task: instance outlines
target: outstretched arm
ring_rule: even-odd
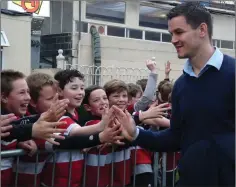
[[[133,143],[137,144],[145,148],[151,149],[157,151],[169,152],[170,151],[176,151],[180,149],[180,143],[182,134],[181,127],[182,122],[181,118],[180,107],[179,101],[177,93],[178,93],[177,88],[178,90],[177,83],[174,87],[172,94],[172,113],[170,123],[170,128],[162,131],[156,132],[147,131],[139,129],[136,130],[135,135],[135,140]]]
[[[148,79],[147,84],[142,97],[141,96],[140,100],[135,103],[134,108],[135,111],[141,111],[139,110],[145,111],[149,104],[151,104],[153,101],[153,97],[154,99],[156,89],[157,81],[157,73],[156,62],[152,61],[153,60],[148,60],[146,63],[146,65],[151,72],[150,73]]]
[[[178,94],[177,85],[175,85],[173,90],[172,97],[173,102],[172,103],[172,114],[170,124],[170,128],[164,131],[160,132],[153,132],[149,131],[141,130],[137,128],[134,121],[130,115],[127,111],[125,113],[116,107],[114,105],[113,107],[115,111],[115,115],[122,125],[123,129],[122,133],[124,137],[130,141],[133,141],[133,145],[134,144],[144,147],[143,148],[151,149],[157,151],[162,151],[166,152],[179,150],[180,146],[180,143],[182,135],[182,128],[181,130],[182,123],[179,102],[177,92]]]

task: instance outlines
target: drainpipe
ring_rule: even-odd
[[[94,68],[93,72],[95,76],[94,77],[93,84],[94,84],[98,85],[100,81],[101,70],[102,69],[98,69],[100,70],[98,73],[97,71],[98,67],[101,67],[101,47],[100,36],[95,26],[91,26],[90,29],[91,37],[92,37],[91,41],[92,43],[93,59],[93,64]]]

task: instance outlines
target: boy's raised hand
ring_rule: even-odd
[[[142,121],[146,119],[157,118],[163,118],[161,117],[165,116],[165,112],[171,109],[170,105],[168,104],[170,103],[164,103],[159,105],[158,106],[156,102],[154,102],[147,111],[142,112],[140,115],[140,121]]]
[[[103,143],[114,143],[120,140],[124,139],[124,137],[120,136],[120,135],[122,131],[122,129],[120,123],[116,122],[114,118],[112,118],[114,119],[110,121],[108,125],[106,125],[103,131],[99,134],[99,138],[102,144]]]
[[[103,131],[113,120],[115,116],[114,117],[114,112],[113,108],[107,109],[109,108],[104,108],[104,111],[102,115],[102,119],[100,123],[101,127],[101,131]]]
[[[121,124],[122,128],[122,134],[127,140],[132,141],[133,141],[136,133],[136,126],[134,121],[132,117],[126,109],[124,113],[122,110],[115,106],[112,106],[112,107],[114,111],[114,113],[118,122]]]
[[[155,60],[153,56],[153,59],[149,60],[146,61],[146,65],[147,67],[152,73],[156,73],[157,69],[156,61]]]
[[[51,105],[50,109],[46,112],[46,116],[44,116],[45,120],[49,122],[55,122],[59,120],[65,113],[66,111],[66,107],[68,106],[69,100],[67,99],[59,100],[58,97],[58,92],[53,99],[52,105]]]
[[[171,65],[170,61],[167,61],[166,65],[165,63],[165,78],[169,78],[169,76],[171,69]]]

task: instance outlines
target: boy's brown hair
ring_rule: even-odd
[[[147,84],[148,79],[141,79],[137,81],[136,84],[140,86],[141,86],[143,93],[145,89]]]
[[[39,98],[41,89],[45,86],[55,86],[55,80],[49,74],[43,73],[32,73],[34,74],[29,75],[26,80],[27,81],[30,92],[30,95],[33,101],[36,102],[37,102],[38,98]]]
[[[89,104],[89,99],[92,92],[96,90],[101,89],[105,91],[103,87],[96,85],[92,85],[88,87],[85,89],[85,95],[83,100],[83,104]]]
[[[25,77],[25,75],[21,72],[13,70],[3,70],[1,73],[1,93],[2,93],[6,96],[8,96],[12,90],[13,89],[12,85],[12,81],[13,82],[19,79],[24,79]]]
[[[128,94],[129,100],[133,98],[131,97],[136,97],[139,92],[142,93],[142,89],[141,86],[137,85],[138,84],[129,83],[128,85],[127,83],[128,89]]]
[[[157,91],[160,92],[162,86],[166,83],[170,83],[170,81],[166,79],[163,80],[159,82],[161,83],[158,84]]]
[[[128,94],[128,87],[127,85],[124,81],[120,80],[115,79],[108,81],[104,86],[105,91],[107,95],[108,98],[112,93],[117,92],[119,93],[123,91],[127,91]]]
[[[164,102],[168,102],[170,93],[172,92],[173,84],[171,82],[167,82],[163,84],[160,88],[159,92],[161,96],[161,98]]]

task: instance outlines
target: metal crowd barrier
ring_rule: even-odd
[[[146,68],[135,68],[117,67],[113,66],[109,67],[99,66],[86,66],[88,65],[73,66],[69,64],[66,64],[66,68],[71,69],[77,69],[84,74],[85,78],[85,85],[87,86],[95,84],[98,85],[102,86],[108,81],[114,79],[118,79],[128,83],[134,83],[138,80],[141,79],[148,78],[149,72],[150,71]]]
[[[167,159],[167,154],[165,153],[161,153],[162,155],[161,163],[159,158],[161,154],[156,152],[153,154],[153,158],[152,167],[154,179],[153,180],[154,182],[152,186],[150,180],[150,185],[146,186],[149,187],[165,187],[167,186],[166,179],[167,181],[166,171],[167,173],[166,166],[167,162],[166,157]],[[34,187],[38,186],[37,185],[37,172],[39,157],[42,153],[50,153],[53,158],[53,165],[52,182],[51,186],[54,187],[55,169],[56,160],[55,159],[57,154],[61,152],[70,152],[69,161],[70,159],[69,174],[68,187],[70,187],[70,182],[72,170],[72,151],[70,150],[54,150],[53,152],[43,151],[38,151],[36,154],[36,160],[34,178]],[[19,176],[18,168],[20,157],[25,155],[27,154],[24,150],[20,149],[15,149],[17,150],[1,151],[1,159],[5,158],[14,157],[16,166],[15,171],[14,187],[18,187],[18,174]],[[134,161],[133,176],[133,180],[131,185],[126,185],[125,182],[125,173],[126,173],[125,169],[124,169],[124,176],[123,187],[127,186],[132,187],[136,187],[136,172],[135,174],[136,166],[136,159],[137,147],[133,148],[135,150]],[[111,180],[110,187],[114,187],[114,166],[115,154],[114,147],[112,147],[112,161]],[[85,175],[86,174],[87,153],[84,153],[84,163],[83,178],[83,182],[81,185],[82,187],[86,187],[85,180],[86,182],[86,177],[90,177]],[[99,185],[100,175],[100,152],[99,150],[98,159],[97,176],[96,187],[100,186]],[[175,182],[176,180],[174,174],[176,172],[173,172],[173,177],[172,184],[168,186],[170,186],[174,187],[175,186]],[[124,150],[124,158],[126,158],[126,153]],[[125,167],[126,161],[124,163],[124,168],[125,168],[127,167]],[[175,160],[173,160],[174,165],[175,164]]]

